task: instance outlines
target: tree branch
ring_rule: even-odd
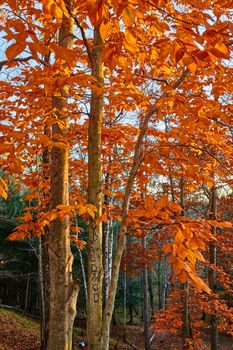
[[[109,295],[104,311],[102,332],[104,336],[108,333],[113,310],[115,297],[117,288],[117,284],[120,266],[121,260],[125,245],[126,241],[126,219],[128,212],[130,201],[132,189],[133,189],[134,181],[141,163],[141,152],[143,140],[145,135],[147,131],[149,122],[152,116],[160,108],[155,104],[151,106],[151,107],[143,119],[137,141],[136,141],[133,160],[133,164],[131,168],[130,173],[126,185],[122,208],[122,215],[120,227],[119,232],[118,242],[113,265],[112,276],[111,283],[110,281]],[[172,86],[174,89],[179,87],[182,83],[189,72],[187,68],[178,80]],[[165,97],[169,95],[166,91],[161,97]]]
[[[10,61],[6,60],[0,61],[0,71],[2,70],[3,66],[7,65],[8,63],[15,62],[28,62],[30,60],[37,60],[32,56],[29,56],[21,58],[16,58]],[[39,59],[39,62],[43,64],[44,65],[46,65],[46,62],[43,60]]]
[[[66,5],[67,10],[70,15],[74,20],[76,25],[80,30],[83,41],[87,51],[88,57],[92,68],[94,66],[94,62],[92,53],[90,47],[90,46],[87,39],[85,32],[78,19],[72,12],[69,6]]]

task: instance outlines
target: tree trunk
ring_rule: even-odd
[[[41,330],[41,350],[45,350],[47,348],[49,333],[49,325],[50,303],[50,279],[49,256],[48,248],[49,242],[49,227],[45,226],[44,230],[44,234],[40,237],[39,244],[39,254],[38,258],[39,262],[39,272],[40,294],[40,308]],[[50,156],[48,148],[46,148],[43,153],[43,163],[44,179],[45,185],[46,187],[49,180],[49,166]],[[50,127],[45,125],[44,130],[44,134],[50,138]],[[46,202],[47,199],[45,193],[44,195],[45,204],[48,210],[49,208],[49,203]],[[49,63],[49,59],[50,55],[48,54],[45,58],[45,62]]]
[[[41,312],[40,316],[41,320],[41,350],[46,350],[47,346],[49,334],[49,317],[50,311],[49,313],[50,307],[50,280],[49,261],[48,246],[49,240],[47,227],[45,229],[44,235],[40,237],[39,248],[39,270],[40,292],[40,306]]]
[[[183,326],[182,333],[183,345],[183,349],[187,349],[187,340],[192,337],[192,330],[190,322],[189,301],[189,281],[187,280],[188,281],[182,284],[183,294]],[[180,204],[182,208],[182,214],[185,215],[185,183],[183,175],[180,179]]]
[[[211,315],[211,350],[219,350],[219,338],[217,322],[217,315],[216,313]],[[216,219],[217,215],[217,202],[216,189],[214,186],[211,191],[211,210],[210,219]],[[211,265],[216,265],[217,263],[217,256],[216,245],[213,241],[209,245],[209,261]],[[209,286],[213,293],[216,289],[216,270],[212,268],[209,268],[208,273],[208,280]],[[212,229],[212,234],[216,236],[216,229],[214,226]]]
[[[85,307],[84,305],[85,315],[86,313],[87,303],[88,297],[87,280],[85,269],[83,257],[81,249],[78,247],[77,247],[79,254],[81,267],[83,280],[84,287],[85,301]],[[74,213],[75,217],[75,225],[77,229],[78,227],[78,222],[76,212]]]
[[[25,299],[24,312],[26,313],[28,309],[28,305],[29,293],[30,277],[30,274],[28,274],[27,279],[25,294]]]
[[[162,294],[161,277],[161,262],[158,262],[157,273],[157,281],[158,297],[158,307],[161,311],[162,307]]]
[[[73,258],[70,247],[70,235],[69,216],[58,216],[50,225],[49,250],[50,276],[50,310],[48,350],[72,350],[72,342],[73,324],[76,313],[76,304],[79,288],[79,281],[74,282],[72,278],[72,268]],[[51,190],[50,206],[51,210],[55,209],[58,205],[69,205],[68,178],[68,170],[69,146],[65,140],[68,129],[68,121],[66,115],[67,109],[68,89],[64,87],[60,91],[60,96],[53,96],[52,101],[54,111],[58,120],[62,120],[62,129],[58,123],[52,125],[52,139],[54,143],[59,141],[60,145],[53,145],[51,152]],[[59,31],[59,44],[64,47],[72,49],[73,39],[73,25],[72,20],[64,15],[62,25]],[[66,5],[70,8],[71,2],[67,0]]]
[[[151,308],[151,316],[153,317],[155,314],[155,310],[156,310],[155,306],[154,297],[153,285],[152,278],[152,272],[150,268],[148,271],[148,288],[150,300]]]
[[[105,306],[108,296],[110,280],[110,268],[109,270],[110,261],[110,221],[103,223],[103,261],[104,281],[104,295],[103,306]],[[107,208],[108,207],[110,202],[110,196],[106,195],[104,195],[104,204]],[[106,189],[108,189],[109,179],[109,174],[107,174],[105,178],[105,185]]]
[[[129,283],[129,314],[130,318],[129,320],[129,324],[133,324],[133,304],[132,300],[133,298],[132,287]]]
[[[183,345],[183,349],[188,349],[187,344],[187,340],[190,338],[192,338],[192,329],[190,323],[189,303],[189,281],[188,281],[182,285],[183,289],[183,326],[182,333]]]
[[[145,263],[142,273],[143,289],[143,300],[144,312],[143,310],[144,318],[144,325],[145,345],[145,350],[149,350],[151,349],[150,340],[150,318],[149,313],[148,294],[148,276],[147,263]],[[145,252],[146,253],[147,246],[146,237],[143,237],[142,239]]]
[[[123,295],[124,307],[123,305],[124,313],[124,326],[126,326],[127,320],[127,266],[125,262],[124,271],[124,276],[123,291]],[[126,254],[126,248],[125,250],[125,256]]]
[[[103,102],[103,95],[92,90],[91,101],[88,136],[88,202],[94,205],[97,210],[95,218],[90,218],[89,223],[89,230],[88,247],[89,251],[88,258],[88,300],[87,321],[88,343],[88,350],[102,350],[101,345],[102,308],[102,282],[103,278],[102,255],[102,222],[97,223],[97,219],[102,216],[102,194],[101,147],[101,132],[102,124]],[[103,45],[99,30],[100,24],[94,28],[94,37],[92,57],[92,74],[97,80],[99,86],[103,86],[103,66],[101,62],[102,48]]]

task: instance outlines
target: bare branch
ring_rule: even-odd
[[[12,62],[28,62],[30,60],[34,60],[36,59],[32,56],[28,56],[26,57],[20,58],[16,58],[12,60],[11,61],[7,60],[0,61],[0,71],[2,70],[3,66],[4,66]],[[44,65],[46,65],[46,62],[43,60],[39,59],[39,62],[43,64]]]

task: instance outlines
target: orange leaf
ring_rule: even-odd
[[[227,47],[223,42],[220,41],[216,43],[213,50],[210,51],[215,55],[213,56],[215,56],[219,58],[229,58],[229,51]]]
[[[88,207],[87,209],[87,213],[94,219],[95,217],[95,213],[93,209],[92,211],[92,209]]]
[[[183,243],[181,242],[183,242],[185,238],[180,229],[179,228],[176,234],[175,239],[177,242]]]
[[[169,207],[170,210],[175,212],[179,212],[183,210],[182,209],[180,205],[176,203],[172,202],[170,202],[168,207]]]
[[[125,36],[124,45],[126,50],[131,53],[135,53],[137,50],[137,41],[135,37],[133,36],[129,30],[126,30],[125,32]]]
[[[5,181],[0,177],[0,194],[6,201],[7,197],[7,193],[8,187]]]
[[[126,26],[132,26],[134,22],[135,17],[135,13],[133,8],[128,6],[129,7],[124,8],[122,12],[122,17],[124,22]]]
[[[8,60],[11,61],[17,56],[25,49],[26,43],[22,40],[21,42],[17,42],[13,44],[6,49],[6,55]]]
[[[192,62],[192,63],[188,65],[188,69],[189,69],[191,73],[195,74],[195,73],[197,69],[197,64],[194,62]]]
[[[184,48],[180,48],[176,51],[175,58],[176,64],[181,60],[185,52]]]

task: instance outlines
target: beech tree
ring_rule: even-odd
[[[38,201],[37,210],[32,206],[25,209],[21,224],[11,238],[23,238],[31,235],[40,236],[46,227],[50,227],[48,248],[50,260],[50,323],[48,349],[71,349],[73,323],[76,311],[76,301],[79,283],[72,280],[72,255],[70,249],[70,237],[79,245],[83,245],[71,232],[76,213],[88,222],[88,345],[89,349],[108,349],[110,326],[116,293],[121,261],[126,242],[127,228],[131,223],[140,225],[141,218],[146,218],[159,225],[169,224],[171,241],[167,244],[165,252],[170,254],[173,271],[184,283],[188,280],[199,289],[209,293],[209,287],[197,274],[195,267],[196,261],[203,259],[200,249],[214,239],[210,223],[202,219],[186,219],[182,214],[182,205],[173,202],[165,195],[158,199],[149,194],[137,202],[138,192],[144,189],[153,174],[177,177],[187,176],[195,182],[204,183],[213,170],[204,154],[215,158],[216,164],[223,158],[232,157],[232,149],[226,125],[231,123],[230,108],[224,101],[225,96],[232,91],[231,69],[228,64],[231,56],[232,40],[232,18],[230,2],[207,1],[194,3],[190,0],[174,1],[119,1],[89,0],[84,2],[64,0],[23,1],[1,1],[1,23],[4,34],[5,55],[0,66],[10,74],[2,78],[0,92],[2,101],[1,116],[2,127],[1,166],[5,173],[15,173],[31,193],[26,198]],[[102,229],[103,221],[117,220],[119,224],[117,243],[107,297],[103,308],[103,296]],[[41,158],[45,149],[49,149],[51,156],[49,165],[50,183],[45,179]],[[103,193],[117,198],[114,208],[103,206]],[[111,189],[103,187],[103,170],[113,178]],[[160,125],[165,116],[170,118],[171,128],[168,132],[161,130]],[[6,198],[6,182],[1,178],[0,194]],[[75,150],[77,146],[81,149],[82,157],[75,157]],[[139,206],[135,209],[131,204],[133,200]],[[47,55],[51,56],[50,63],[45,59]],[[88,182],[84,175],[88,168]],[[17,68],[15,76],[10,75]]]

